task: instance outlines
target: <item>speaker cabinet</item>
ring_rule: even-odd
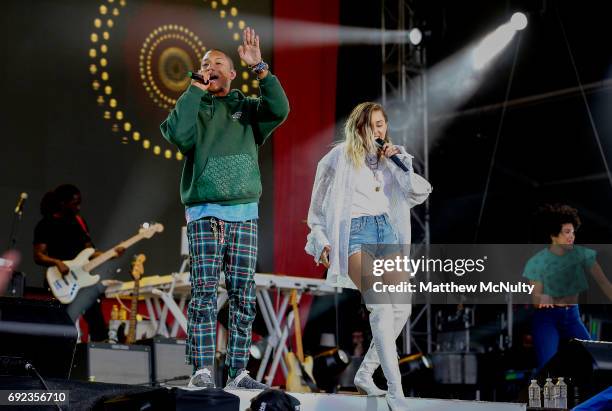
[[[72,375],[73,379],[99,382],[123,384],[134,384],[139,385],[151,383],[151,347],[140,345],[129,345],[98,343],[77,344],[76,353]]]
[[[143,340],[137,344],[143,344],[151,348],[152,368],[152,381],[155,383],[162,383],[167,382],[171,385],[176,385],[179,381],[188,379],[192,373],[192,366],[185,363],[185,340],[159,337]]]
[[[77,336],[77,329],[67,314],[63,305],[55,301],[45,301],[6,297],[0,297],[0,356],[20,357],[33,364],[43,377],[69,378]]]

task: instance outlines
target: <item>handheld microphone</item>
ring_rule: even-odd
[[[405,172],[408,172],[409,170],[407,167],[400,159],[396,154],[395,154],[390,157],[390,158],[397,166]],[[385,143],[383,139],[377,138],[375,141],[379,149],[382,149]]]
[[[201,83],[205,85],[209,85],[209,81],[205,81],[203,76],[200,75],[200,74],[189,71],[187,73],[190,78]]]
[[[28,197],[28,194],[24,192],[22,192],[19,197],[18,200],[17,204],[14,210],[14,213],[17,214],[21,214],[23,211],[23,207]]]

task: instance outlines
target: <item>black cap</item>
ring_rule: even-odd
[[[301,404],[296,398],[280,390],[272,389],[267,389],[252,399],[250,409],[252,411],[301,411]]]

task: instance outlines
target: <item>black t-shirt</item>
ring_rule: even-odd
[[[86,224],[82,218],[83,225],[78,221],[76,216],[59,218],[49,217],[44,218],[35,226],[33,244],[39,244],[43,243],[47,245],[47,253],[50,257],[62,260],[71,260],[77,256],[91,241]]]

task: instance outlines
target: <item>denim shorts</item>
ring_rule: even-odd
[[[391,225],[387,214],[375,216],[364,216],[351,219],[351,223],[349,243],[349,257],[356,253],[361,252],[361,245],[370,244],[398,244],[398,238],[396,233]]]

